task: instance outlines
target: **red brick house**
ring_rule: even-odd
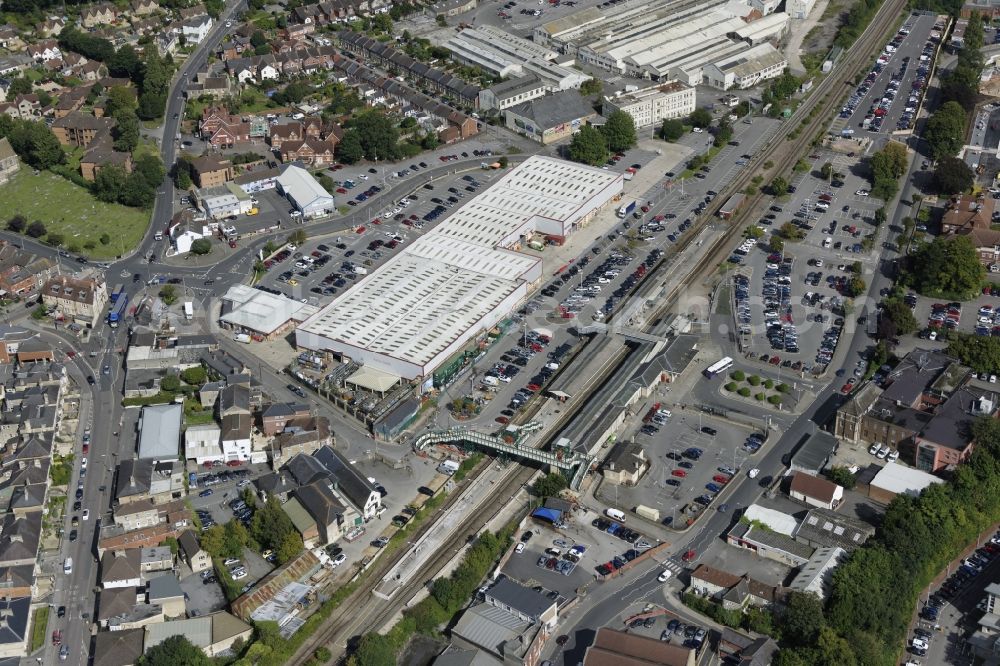
[[[324,166],[334,163],[335,141],[308,138],[303,141],[287,141],[282,143],[281,156],[283,162],[299,161],[309,166]]]

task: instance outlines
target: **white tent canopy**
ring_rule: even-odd
[[[400,381],[399,377],[375,368],[363,366],[348,378],[346,382],[357,387],[380,393],[384,393],[393,387]]]

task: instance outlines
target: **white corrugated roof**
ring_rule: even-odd
[[[308,171],[295,165],[288,165],[276,179],[284,192],[293,198],[297,205],[304,208],[318,201],[328,201],[332,203],[333,198]]]
[[[540,259],[504,249],[498,245],[516,243],[520,236],[531,233],[540,222],[557,222],[569,228],[592,209],[588,205],[599,196],[609,200],[621,190],[615,188],[621,176],[607,171],[542,156],[533,156],[507,173],[498,182],[460,207],[454,214],[302,324],[298,330],[356,349],[361,349],[424,366],[490,316],[517,290],[524,290],[527,276],[539,270]]]
[[[773,531],[789,536],[793,534],[798,523],[794,517],[788,514],[756,504],[751,504],[745,511],[743,515],[746,520],[751,521],[757,521],[765,525]]]
[[[180,439],[180,432],[182,412],[182,406],[178,404],[144,406],[141,413],[141,426],[138,450],[138,459],[163,460],[171,460],[177,458]]]
[[[303,321],[317,312],[317,307],[287,298],[283,295],[276,295],[243,285],[234,285],[228,290],[222,300],[232,302],[232,309],[220,318],[224,322],[268,335],[291,320]]]
[[[897,494],[919,495],[921,491],[935,483],[943,483],[943,480],[929,473],[903,466],[893,462],[888,462],[875,476],[869,484]]]

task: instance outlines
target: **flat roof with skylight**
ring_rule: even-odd
[[[622,175],[550,158],[535,155],[513,169],[490,188],[465,203],[454,214],[299,326],[296,332],[297,346],[320,351],[329,351],[371,367],[408,379],[429,376],[475,335],[496,325],[526,297],[529,286],[542,278],[541,259],[512,250],[534,233],[564,236],[585,224],[595,212],[622,192]]]

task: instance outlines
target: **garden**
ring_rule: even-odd
[[[724,390],[739,397],[775,407],[780,407],[785,397],[791,390],[790,385],[767,378],[762,378],[756,374],[748,375],[741,370],[735,370],[729,374],[729,381],[723,386]]]

